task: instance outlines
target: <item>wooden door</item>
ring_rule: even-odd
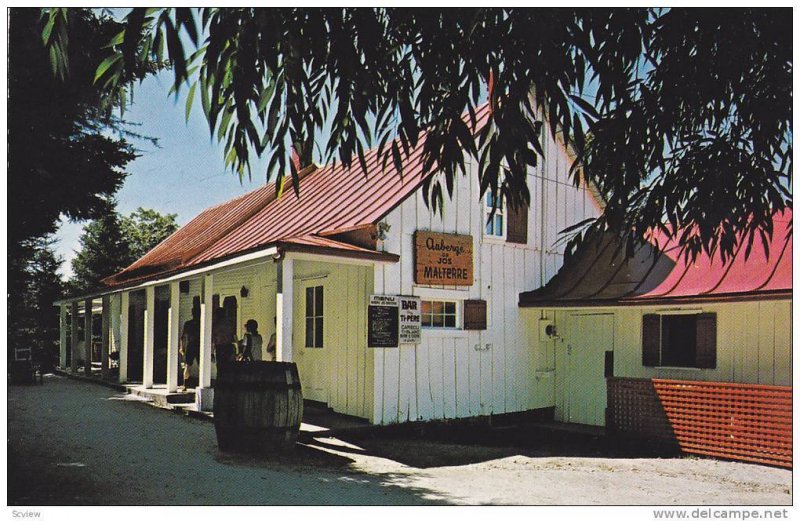
[[[613,351],[614,336],[613,331],[614,318],[612,314],[573,314],[568,317],[568,325],[564,340],[566,344],[565,383],[562,418],[571,423],[601,426],[605,424],[605,413],[607,398],[605,374],[605,351]]]
[[[329,323],[325,315],[325,288],[320,279],[295,283],[293,349],[295,360],[298,367],[304,398],[329,404],[328,369],[328,357],[330,350],[327,331]]]

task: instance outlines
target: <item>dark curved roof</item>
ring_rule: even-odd
[[[568,307],[634,305],[707,301],[743,300],[792,297],[792,211],[788,209],[773,217],[773,234],[769,246],[769,257],[759,239],[754,241],[750,255],[746,256],[746,240],[741,240],[732,258],[724,263],[719,255],[700,255],[691,263],[681,256],[677,239],[669,239],[663,234],[653,234],[649,243],[636,249],[632,257],[625,260],[625,244],[616,237],[606,234],[585,242],[546,285],[539,289],[519,294],[519,305],[523,307]],[[663,251],[659,256],[656,245]]]

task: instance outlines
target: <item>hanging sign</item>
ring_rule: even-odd
[[[473,241],[471,236],[438,233],[422,231],[415,231],[415,283],[422,284],[460,286],[469,286],[473,284]]]
[[[421,342],[421,299],[417,297],[405,297],[401,296],[399,298],[399,342],[415,344]]]
[[[371,295],[368,307],[368,347],[373,348],[385,348],[390,347],[394,348],[399,346],[399,300],[397,296],[375,295]]]

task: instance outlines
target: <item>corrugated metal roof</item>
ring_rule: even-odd
[[[624,259],[624,244],[608,234],[585,244],[544,287],[520,294],[520,306],[568,307],[647,304],[651,303],[789,297],[792,291],[792,210],[773,216],[773,233],[767,256],[762,243],[756,238],[749,256],[745,256],[746,248],[745,241],[740,241],[740,247],[725,264],[719,255],[700,255],[691,263],[679,254],[680,248],[675,239],[668,241],[660,233],[651,237],[651,244],[638,248],[631,259]],[[663,253],[656,257],[654,244],[661,247]]]
[[[199,262],[264,245],[280,240],[314,234],[323,235],[344,231],[377,222],[419,187],[429,173],[423,170],[422,152],[427,132],[422,132],[418,144],[404,160],[404,169],[401,177],[390,160],[382,170],[376,149],[366,153],[367,173],[357,163],[347,170],[341,163],[322,168],[308,175],[301,184],[301,197],[296,197],[292,192],[270,202],[260,211],[241,226],[196,257]],[[488,115],[488,106],[482,106],[477,113],[477,125],[482,125]]]
[[[354,252],[338,241],[323,242],[320,237],[375,224],[416,190],[430,173],[423,170],[422,153],[427,132],[422,131],[417,144],[404,159],[404,169],[401,177],[390,160],[382,169],[375,149],[366,153],[367,172],[356,162],[347,170],[339,163],[308,172],[300,181],[300,198],[289,189],[277,199],[274,182],[231,201],[209,208],[123,271],[105,280],[109,286],[121,285],[134,279],[141,280],[198,265],[205,264],[279,243]],[[490,112],[486,104],[476,109],[476,126],[483,126]],[[370,250],[356,247],[363,253]]]
[[[294,251],[324,254],[358,258],[364,258],[394,262],[399,261],[399,256],[395,254],[373,250],[347,243],[313,235],[309,235],[276,242],[278,246],[282,251]]]
[[[275,198],[275,185],[271,184],[259,188],[234,199],[208,208],[168,237],[142,257],[119,273],[103,281],[110,285],[114,285],[120,282],[145,277],[151,274],[162,273],[190,265],[192,258],[213,244],[233,229],[240,225],[271,200]]]

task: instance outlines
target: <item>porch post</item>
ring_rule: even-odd
[[[74,300],[71,304],[71,354],[70,369],[73,374],[77,374],[77,359],[79,339],[79,335],[78,302]]]
[[[155,287],[151,285],[145,288],[144,332],[143,361],[143,386],[148,389],[153,387],[154,344],[155,295]]]
[[[116,352],[119,358],[120,344],[120,303],[121,293],[115,293],[110,296],[110,307],[109,311],[110,315],[110,352]]]
[[[196,390],[196,404],[198,410],[210,410],[213,405],[213,389],[211,389],[211,370],[213,303],[213,274],[206,274],[203,279],[200,309],[200,350],[199,373],[199,381]]]
[[[293,361],[292,343],[293,313],[293,260],[285,258],[278,263],[277,272],[276,315],[276,361],[289,362]]]
[[[178,355],[179,329],[179,303],[180,299],[179,284],[176,280],[170,284],[170,299],[167,330],[168,328],[167,363],[167,392],[173,392],[177,391],[178,383],[178,367],[179,359]]]
[[[122,292],[120,295],[119,332],[119,383],[127,382],[128,352],[129,318],[129,292]]]
[[[111,313],[110,304],[110,295],[102,295],[101,336],[101,378],[106,381],[109,377],[109,368],[110,324]]]
[[[87,299],[84,303],[84,376],[92,376],[92,303],[92,299]]]
[[[62,370],[66,368],[67,346],[67,308],[66,304],[61,304],[59,308],[59,366]]]

